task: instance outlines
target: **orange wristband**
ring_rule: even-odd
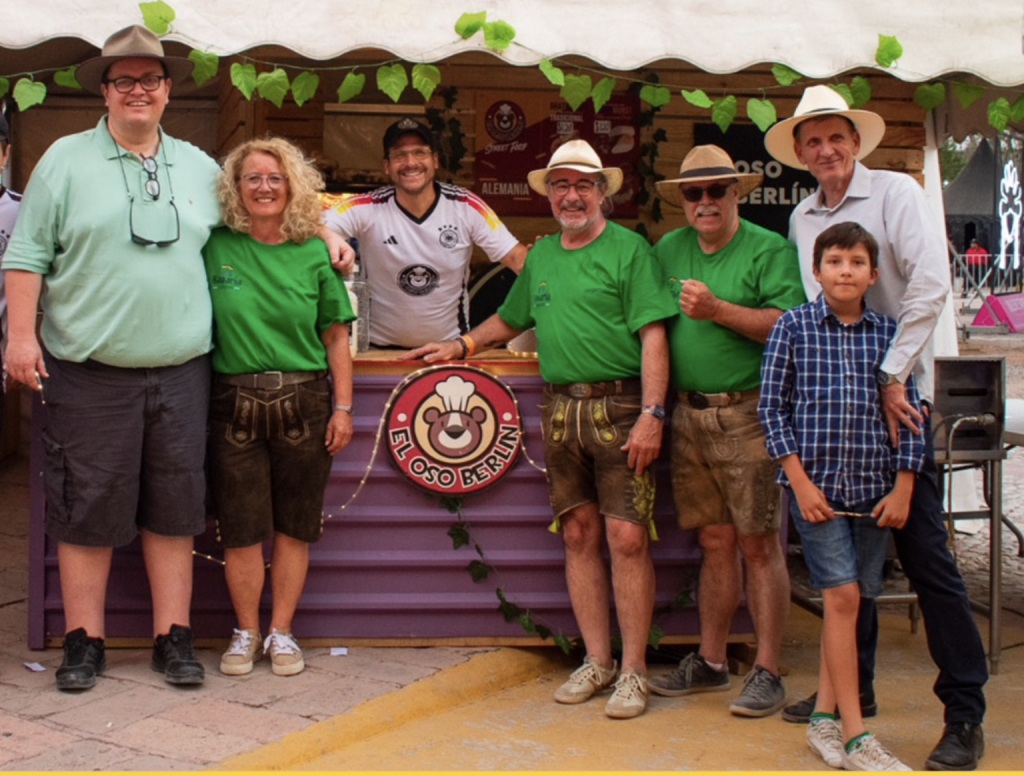
[[[475,354],[476,348],[474,340],[467,334],[465,334],[461,337],[465,344],[467,349],[466,356],[464,357],[469,357]]]

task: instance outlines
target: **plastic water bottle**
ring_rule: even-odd
[[[353,311],[357,315],[357,319],[350,323],[350,347],[353,357],[358,353],[367,351],[369,347],[369,325],[370,303],[369,292],[361,264],[357,262],[354,271],[345,281]]]

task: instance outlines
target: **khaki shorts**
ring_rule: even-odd
[[[602,515],[645,526],[652,523],[654,499],[654,482],[650,466],[640,478],[628,467],[627,456],[621,449],[640,413],[642,402],[640,394],[620,394],[591,399],[578,399],[555,392],[546,385],[541,402],[542,430],[545,443],[545,463],[551,503],[557,526],[561,517],[572,508],[588,503],[596,503]]]
[[[671,462],[674,499],[680,525],[685,529],[694,529],[712,525],[733,525],[739,534],[747,536],[763,536],[778,532],[781,524],[780,488],[775,481],[777,466],[767,453],[764,436],[757,414],[758,396],[755,392],[745,392],[739,400],[722,399],[727,404],[697,409],[690,405],[682,395],[673,412]]]

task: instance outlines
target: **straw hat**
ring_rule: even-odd
[[[679,178],[655,182],[658,192],[663,199],[673,205],[682,208],[683,204],[680,189],[680,184],[702,183],[714,181],[734,180],[738,182],[738,191],[740,198],[761,185],[764,175],[738,172],[733,161],[726,151],[714,145],[700,145],[691,149],[682,162]]]
[[[104,44],[100,56],[87,60],[79,66],[76,72],[77,79],[84,89],[96,94],[102,93],[100,88],[103,77],[107,70],[114,62],[128,58],[152,58],[162,62],[170,79],[177,81],[187,78],[192,73],[193,63],[186,58],[165,56],[161,42],[155,34],[146,28],[138,25],[133,25],[111,35]]]
[[[615,167],[603,167],[600,158],[594,150],[585,140],[569,140],[555,150],[546,168],[532,171],[528,175],[528,183],[532,189],[543,196],[547,196],[545,181],[549,172],[559,169],[569,169],[592,174],[600,173],[605,176],[607,183],[606,195],[610,197],[620,190],[623,180],[622,169]]]
[[[881,116],[871,111],[851,109],[840,94],[828,86],[818,85],[806,88],[792,118],[777,122],[765,135],[765,147],[774,158],[786,165],[800,169],[808,169],[797,157],[794,148],[794,131],[797,125],[806,120],[834,115],[844,116],[852,122],[860,136],[860,150],[856,156],[857,160],[863,159],[879,145],[885,133],[885,123]]]

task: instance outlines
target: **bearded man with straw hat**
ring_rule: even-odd
[[[554,692],[557,703],[579,704],[614,686],[604,712],[612,718],[633,718],[643,713],[647,706],[646,649],[654,605],[655,577],[648,547],[653,534],[654,483],[651,468],[661,447],[668,365],[664,320],[677,315],[677,308],[657,274],[650,248],[640,235],[605,219],[613,196],[622,185],[622,170],[604,166],[594,149],[583,140],[570,140],[555,150],[547,167],[528,174],[530,188],[547,197],[561,232],[538,240],[527,256],[524,268],[497,313],[464,336],[448,342],[430,343],[407,354],[431,362],[460,359],[507,341],[522,331],[535,326],[540,373],[546,384],[541,404],[548,485],[555,519],[551,529],[562,532],[569,596],[587,651],[584,663]],[[622,641],[621,673],[611,651],[609,593],[613,593]],[[606,540],[611,558],[610,579],[601,549]]]

